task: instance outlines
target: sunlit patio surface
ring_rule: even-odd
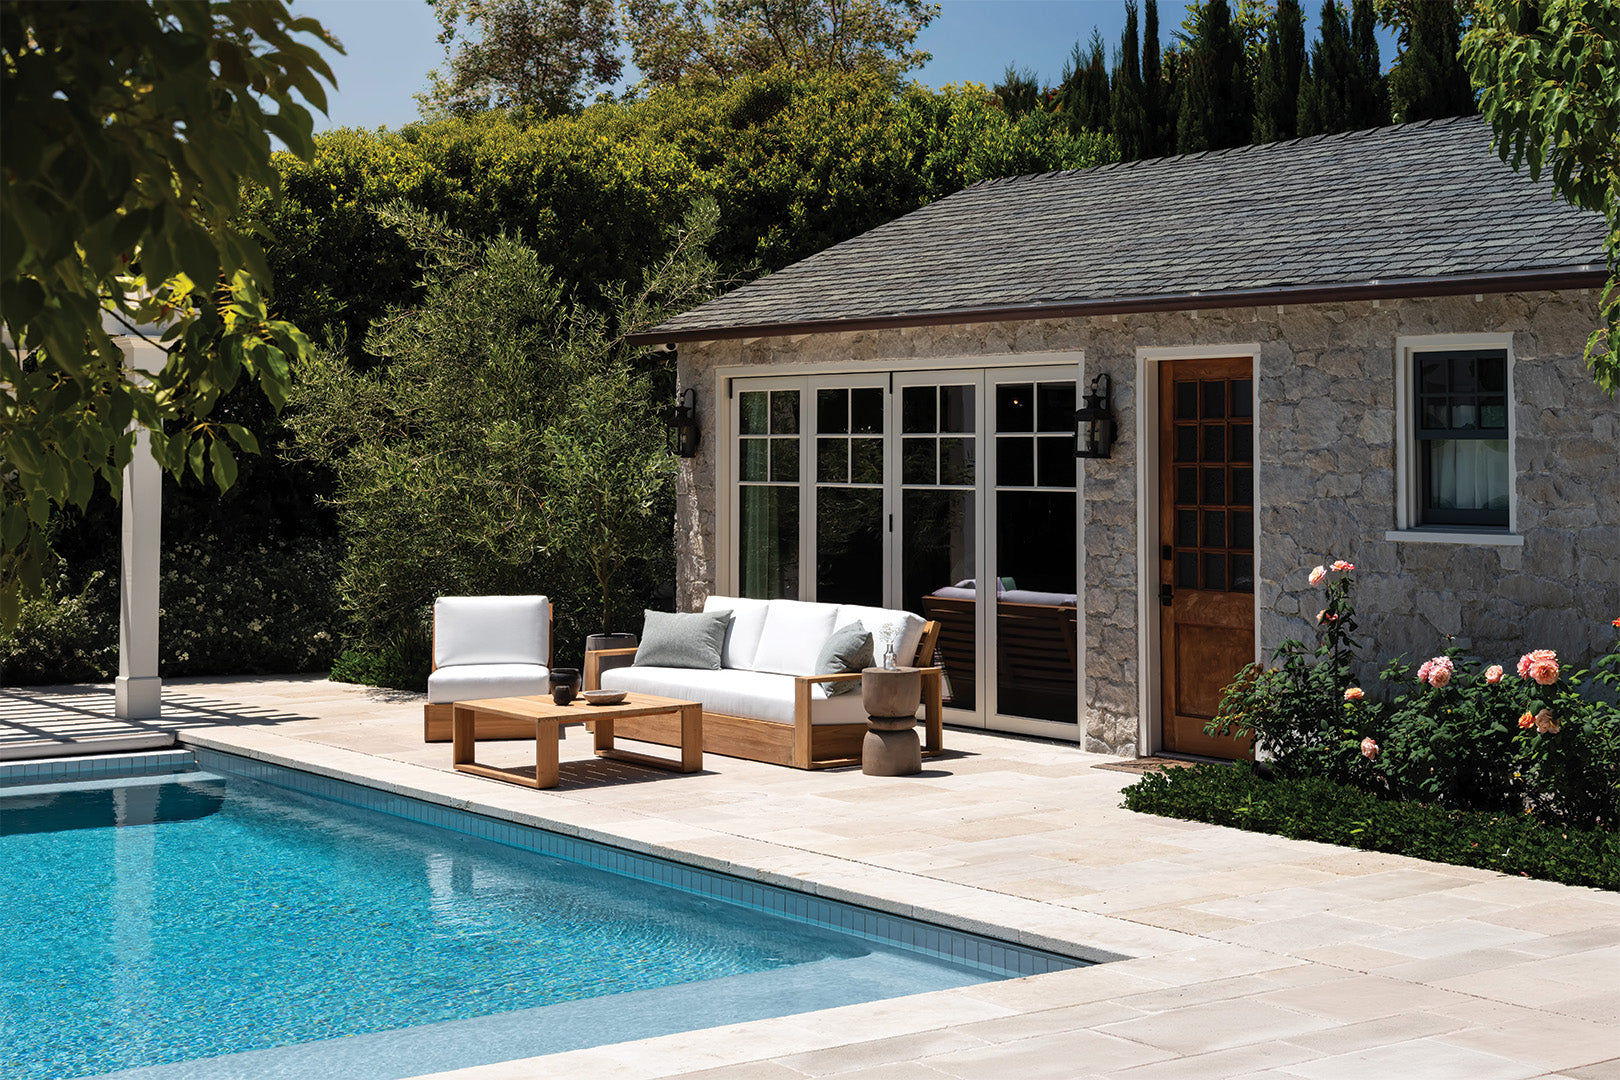
[[[0,690],[0,749],[17,755],[23,743],[173,730],[183,740],[349,778],[767,881],[1111,962],[1075,970],[439,1074],[469,1080],[546,1076],[624,1080],[670,1076],[764,1080],[827,1076],[880,1080],[947,1077],[1167,1080],[1174,1077],[1439,1078],[1620,1077],[1620,895],[1136,814],[1119,808],[1119,790],[1135,778],[1069,746],[948,728],[948,753],[911,778],[871,778],[854,769],[806,772],[709,755],[704,773],[685,775],[596,760],[585,731],[573,728],[561,746],[561,786],[547,791],[525,789],[450,771],[450,745],[422,743],[421,696],[358,688],[310,677],[169,681],[162,721],[114,721],[111,686]],[[480,743],[480,758],[502,766],[533,765],[532,742]]]

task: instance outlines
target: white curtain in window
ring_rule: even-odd
[[[1433,507],[1448,509],[1482,509],[1505,510],[1509,504],[1508,444],[1506,440],[1438,440],[1430,442],[1430,493]]]

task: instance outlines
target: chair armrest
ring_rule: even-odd
[[[582,690],[600,690],[600,677],[602,672],[629,665],[638,651],[637,647],[600,650],[587,650],[585,657],[584,680]]]
[[[805,676],[795,676],[796,681],[811,684],[856,681],[860,680],[862,672],[847,672]]]

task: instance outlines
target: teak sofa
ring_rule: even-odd
[[[454,702],[489,698],[535,696],[548,693],[553,641],[551,604],[546,596],[527,596],[440,597],[435,601],[433,628],[433,669],[428,680],[428,701],[424,710],[424,741],[451,742]],[[485,718],[477,725],[475,737],[489,739],[534,738],[534,723],[498,718]]]
[[[620,689],[702,702],[704,708],[703,735],[704,752],[808,769],[858,764],[867,724],[859,690],[829,696],[829,684],[861,680],[861,673],[815,674],[816,657],[834,630],[858,621],[873,635],[876,661],[880,663],[888,636],[894,633],[900,663],[923,668],[924,753],[935,754],[942,750],[941,672],[932,662],[939,626],[909,612],[860,606],[710,596],[703,610],[732,612],[719,670],[633,666],[637,648],[588,651],[584,677],[586,689]],[[678,735],[662,717],[616,723],[617,736],[664,745],[678,745]]]

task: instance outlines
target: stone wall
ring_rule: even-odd
[[[697,386],[707,434],[698,457],[682,464],[677,501],[678,601],[683,608],[698,608],[715,583],[717,420],[713,368],[788,364],[845,367],[920,359],[1036,360],[1041,353],[1084,353],[1086,379],[1104,370],[1112,376],[1119,435],[1111,460],[1083,462],[1086,750],[1129,755],[1152,748],[1139,745],[1136,385],[1138,347],[1232,347],[1260,350],[1256,421],[1259,629],[1265,655],[1286,638],[1308,639],[1321,596],[1303,582],[1309,567],[1333,557],[1358,564],[1356,601],[1371,672],[1383,658],[1403,653],[1419,661],[1450,645],[1503,664],[1530,648],[1547,647],[1582,662],[1613,638],[1610,623],[1620,612],[1620,408],[1595,388],[1580,356],[1596,319],[1596,295],[1577,291],[1198,311],[948,326],[686,344],[679,349],[680,386]],[[1396,542],[1384,538],[1396,526],[1395,436],[1396,338],[1410,335],[1513,332],[1517,519],[1523,547]]]

